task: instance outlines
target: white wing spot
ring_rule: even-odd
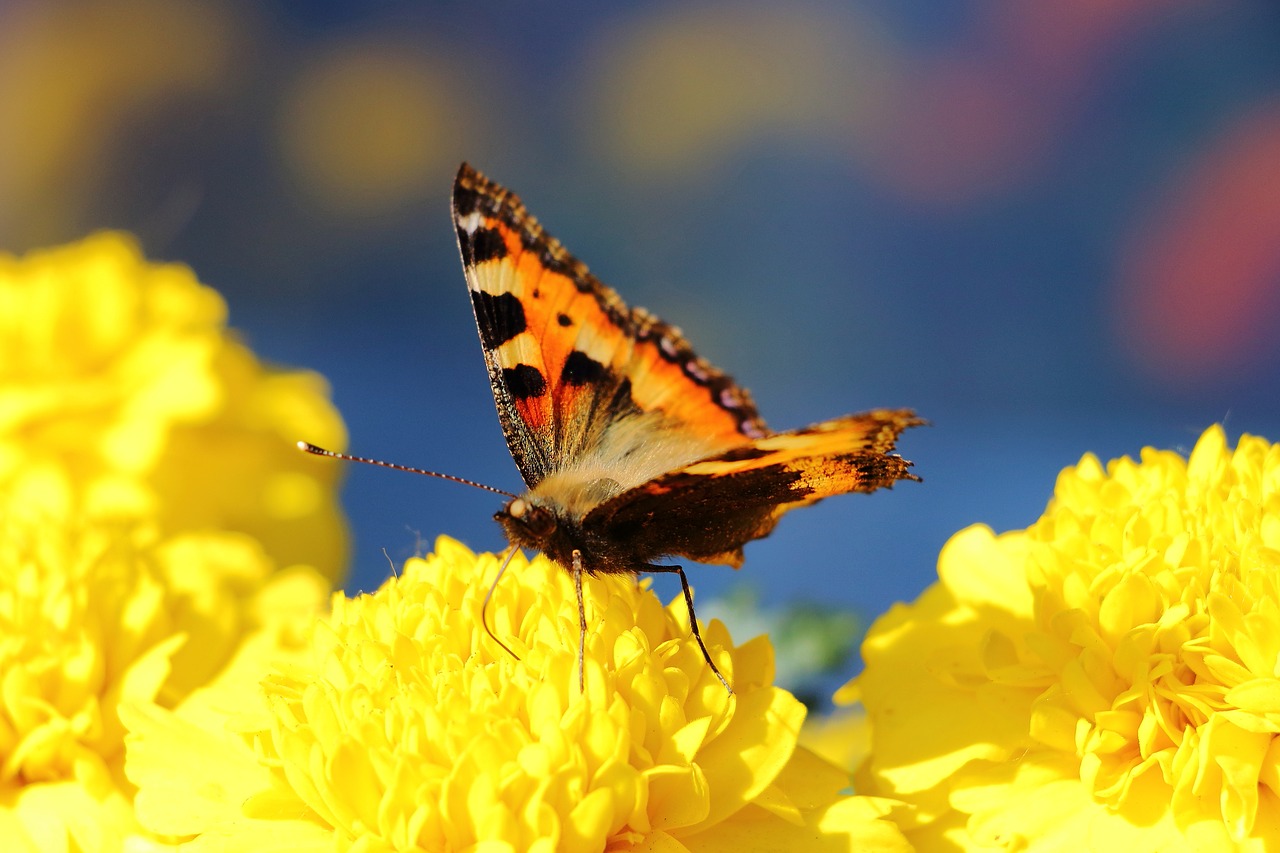
[[[472,212],[458,219],[458,225],[463,231],[469,235],[474,234],[481,226],[483,222],[483,218],[478,210]]]
[[[696,359],[691,359],[685,363],[684,368],[688,375],[701,382],[706,382],[709,378],[709,374],[704,364]]]

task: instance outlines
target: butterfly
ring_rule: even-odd
[[[693,633],[709,666],[731,693],[733,689],[713,661],[699,632],[687,576],[681,566],[656,562],[669,556],[740,567],[745,543],[768,535],[784,513],[834,495],[888,488],[900,480],[918,480],[907,461],[891,452],[901,431],[924,422],[909,409],[883,409],[848,415],[787,432],[769,431],[746,390],[694,352],[680,330],[640,308],[630,308],[543,228],[515,194],[463,163],[453,185],[452,214],[470,296],[502,432],[527,488],[494,515],[513,546],[539,550],[572,574],[579,595],[579,687],[587,628],[581,592],[582,574],[674,573],[679,577]]]

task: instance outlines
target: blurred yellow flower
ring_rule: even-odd
[[[920,847],[1147,851],[1276,849],[1280,842],[1280,527],[1280,446],[1246,435],[1231,452],[1221,427],[1206,430],[1189,458],[1148,448],[1137,462],[1125,457],[1103,467],[1092,455],[1060,474],[1052,503],[1029,529],[998,535],[977,525],[955,535],[939,557],[939,582],[913,604],[896,607],[875,625],[864,646],[866,669],[842,698],[861,697],[872,721],[873,754],[861,791],[896,797],[915,805],[924,827],[909,835]]]
[[[142,844],[123,770],[122,702],[174,705],[225,665],[245,634],[316,613],[331,583],[304,565],[277,570],[314,554],[331,579],[341,572],[345,537],[333,493],[332,472],[294,471],[293,433],[305,427],[342,440],[342,427],[314,376],[267,371],[225,331],[223,302],[182,266],[146,264],[131,239],[108,234],[20,259],[0,255],[0,838],[6,851],[116,851]]]
[[[264,602],[280,599],[279,588],[302,600],[319,598],[328,584],[316,574],[298,569],[267,580],[272,565],[256,544],[241,534],[187,534],[159,542],[143,527],[48,519],[38,524],[6,515],[0,523],[0,824],[4,850],[120,850],[129,834],[136,833],[130,787],[123,775],[123,732],[117,713],[121,702],[173,703],[223,665],[239,636],[262,623]],[[229,577],[238,578],[238,588],[230,588]]]
[[[868,757],[871,743],[870,729],[864,709],[859,708],[840,708],[824,715],[810,716],[806,721],[799,738],[799,744],[852,775]]]
[[[25,512],[84,513],[94,518],[159,520],[162,534],[208,529],[242,531],[261,541],[279,566],[305,562],[332,579],[340,578],[346,563],[346,527],[336,500],[337,466],[315,465],[293,448],[299,435],[342,446],[346,435],[321,378],[311,373],[267,369],[225,328],[226,308],[218,293],[200,284],[185,265],[148,263],[131,237],[105,232],[71,245],[18,257],[0,254],[0,485]]]
[[[909,849],[892,819],[893,802],[840,795],[848,777],[795,743],[805,710],[790,694],[772,686],[772,652],[766,637],[734,648],[722,624],[711,623],[703,636],[737,693],[727,694],[689,634],[683,599],[665,609],[651,591],[624,578],[585,578],[584,593],[590,625],[585,693],[579,693],[577,673],[577,599],[568,575],[542,556],[528,562],[518,555],[488,606],[492,628],[522,659],[512,658],[485,635],[480,606],[498,567],[495,555],[476,556],[454,541],[441,537],[435,555],[413,560],[376,592],[353,599],[335,596],[331,616],[317,622],[306,657],[285,656],[263,645],[247,652],[234,678],[216,684],[173,713],[143,703],[126,710],[129,778],[139,786],[138,817],[153,832],[232,850],[286,849],[586,851],[590,850]],[[262,674],[256,689],[244,674],[256,665]]]

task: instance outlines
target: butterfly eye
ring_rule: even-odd
[[[555,518],[551,511],[543,507],[532,504],[520,497],[511,501],[505,509],[505,515],[518,522],[533,536],[537,538],[542,538],[547,536],[555,530],[556,524]]]

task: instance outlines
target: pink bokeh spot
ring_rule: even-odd
[[[1117,285],[1116,334],[1141,368],[1169,383],[1213,381],[1254,365],[1276,351],[1275,332],[1280,303],[1280,103],[1270,103],[1240,118],[1204,151],[1168,197],[1155,204],[1122,255]]]
[[[885,130],[878,174],[904,197],[932,204],[966,204],[975,196],[1003,191],[1008,185],[1022,181],[1035,163],[1052,117],[1045,109],[1046,104],[1019,81],[1011,79],[1001,70],[972,57],[960,56],[940,59],[908,85],[906,101],[899,108],[895,122]]]
[[[1059,137],[1090,98],[1090,90],[1106,72],[1110,58],[1122,52],[1147,27],[1180,8],[1196,6],[1197,0],[1080,0],[1066,3],[1001,0],[984,7],[982,19],[932,58],[922,61],[904,82],[871,150],[876,154],[875,175],[904,198],[929,206],[957,207],[1008,192],[1035,179],[1053,153]]]

